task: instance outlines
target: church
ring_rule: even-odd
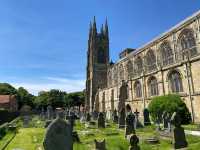
[[[174,93],[179,94],[187,106],[191,113],[192,118],[194,122],[200,122],[200,10],[173,27],[166,32],[160,35],[151,41],[137,49],[128,48],[122,51],[119,55],[119,59],[116,63],[110,62],[109,53],[109,33],[107,21],[101,28],[100,32],[97,31],[96,23],[95,19],[90,25],[87,56],[87,68],[86,91],[86,109],[91,112],[94,111],[105,112],[117,110],[123,105],[129,104],[133,111],[138,111],[142,116],[144,108],[147,108],[153,97]],[[123,93],[124,103],[120,102],[119,98]]]

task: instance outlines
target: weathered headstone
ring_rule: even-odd
[[[24,115],[23,118],[23,127],[26,128],[29,126],[30,118],[30,116],[28,115]]]
[[[125,126],[125,115],[126,117],[125,112],[125,108],[123,108],[119,114],[119,118],[118,125],[119,123],[119,128],[124,128]]]
[[[95,150],[106,150],[106,146],[105,139],[102,141],[97,141],[96,139],[94,140],[95,144]]]
[[[140,150],[140,148],[138,144],[139,142],[139,138],[134,134],[133,134],[129,136],[129,141],[130,143],[129,150]]]
[[[167,113],[165,110],[162,115],[163,125],[164,129],[167,129],[168,127]]]
[[[98,121],[97,119],[98,124],[98,128],[105,128],[105,120],[104,115],[101,111],[98,116]]]
[[[180,115],[176,112],[174,112],[171,118],[171,122],[174,126],[173,131],[172,129],[173,133],[173,140],[174,148],[177,149],[183,148],[187,147],[188,143],[187,143],[185,135],[184,128],[181,127],[181,120]]]
[[[135,128],[139,128],[143,127],[140,121],[139,120],[139,111],[138,113],[137,108],[135,112],[134,111],[135,117]]]
[[[149,116],[149,112],[147,108],[145,108],[143,112],[144,120],[144,126],[152,125],[151,124],[150,117]]]
[[[125,137],[127,137],[127,135],[134,134],[135,134],[135,129],[134,125],[135,119],[135,117],[131,112],[127,114],[129,115],[126,116],[126,124],[125,133]]]
[[[58,114],[56,119],[49,125],[47,130],[45,136],[43,144],[45,150],[73,150],[73,141],[71,125],[62,118],[64,118],[64,114],[61,110]]]
[[[87,122],[91,121],[91,117],[90,113],[87,113],[86,116],[86,120]]]
[[[47,119],[49,120],[53,119],[53,107],[50,105],[48,105],[47,108]]]
[[[115,109],[112,116],[113,116],[113,123],[118,123],[118,119],[119,119],[117,114],[117,110]]]

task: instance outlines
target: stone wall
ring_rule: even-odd
[[[173,71],[180,75],[180,79],[182,83],[182,90],[178,92],[187,106],[192,113],[193,109],[194,121],[196,122],[200,122],[200,110],[199,112],[200,104],[200,47],[200,11],[184,21],[152,41],[142,47],[131,53],[126,57],[120,60],[109,68],[108,75],[108,83],[107,88],[101,89],[99,91],[99,96],[100,110],[101,112],[104,104],[105,106],[105,111],[110,110],[113,106],[113,102],[111,102],[112,89],[114,92],[114,108],[117,109],[119,100],[119,89],[121,85],[122,80],[125,80],[128,85],[128,98],[125,103],[130,105],[135,112],[136,108],[139,112],[143,111],[144,107],[147,107],[152,97],[149,93],[152,93],[149,87],[152,77],[157,80],[158,93],[154,96],[168,94],[173,92],[171,84],[170,75]],[[181,51],[181,38],[190,33],[191,32],[195,42],[195,46],[188,50]],[[169,58],[173,58],[173,62],[166,65],[161,52],[161,47],[163,43],[169,43],[173,55],[166,60],[170,62]],[[136,93],[134,86],[136,82],[138,82],[138,80],[141,85],[142,96],[137,98]],[[151,58],[152,62],[148,63],[147,59],[150,51],[156,56]],[[142,61],[142,67],[138,67],[137,60],[139,57]],[[103,93],[105,93],[105,102],[102,106]],[[197,53],[193,57],[192,52],[194,47]],[[132,65],[132,70],[128,67],[128,63]],[[156,67],[153,66],[154,62]]]

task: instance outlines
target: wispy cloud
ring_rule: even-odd
[[[49,82],[42,83],[44,82],[38,83],[30,83],[26,82],[16,83],[11,83],[14,87],[19,88],[19,87],[23,87],[29,91],[31,93],[35,95],[37,95],[39,91],[47,91],[51,89],[57,89],[68,92],[81,91],[85,88],[85,80],[78,80],[70,79],[55,77],[46,77],[45,79],[49,81]]]

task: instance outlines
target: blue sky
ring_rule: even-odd
[[[74,91],[83,90],[85,85],[85,79],[86,57],[88,34],[89,23],[96,15],[97,24],[99,28],[105,21],[105,17],[109,18],[108,19],[110,34],[110,53],[112,60],[116,61],[118,58],[118,53],[126,47],[136,48],[141,46],[150,40],[197,11],[200,7],[200,1],[194,0],[0,0],[0,82],[7,82],[12,84],[16,87],[23,86],[34,94],[41,90],[48,90],[54,88],[64,90],[69,92]]]

